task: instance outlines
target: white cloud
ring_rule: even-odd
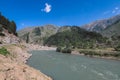
[[[50,4],[46,3],[45,4],[45,8],[40,10],[43,11],[47,13],[49,13],[51,11],[52,7]]]
[[[112,11],[105,11],[103,14],[105,15],[110,13]]]
[[[114,8],[117,10],[120,8],[118,7]]]
[[[120,12],[119,13],[120,9],[119,7],[115,7],[112,12],[114,14],[119,14]]]
[[[114,9],[103,12],[103,15],[107,15],[112,13],[113,14],[120,14],[120,8],[118,7],[114,7]]]

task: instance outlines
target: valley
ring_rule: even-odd
[[[58,47],[58,52],[69,53],[73,52],[71,51],[76,51],[85,55],[92,56],[103,57],[108,58],[112,57],[111,59],[113,58],[119,60],[120,58],[120,51],[119,53],[120,45],[120,36],[119,32],[120,24],[120,15],[119,15],[106,19],[102,20],[98,20],[92,23],[82,26],[63,26],[59,27],[52,25],[48,25],[35,27],[29,28],[22,30],[18,31],[18,36],[22,39],[28,43],[33,44],[39,44],[45,46],[54,47]],[[96,51],[97,49],[97,53]]]
[[[17,26],[15,22],[16,21],[10,20],[4,16],[0,13],[0,74],[1,80],[55,80],[78,80],[82,79],[85,80],[119,80],[120,78],[119,66],[120,54],[120,14],[117,15],[106,19],[101,20],[97,20],[91,23],[79,26],[77,25],[70,25],[58,26],[50,24],[48,24],[41,26],[32,26],[34,27],[29,26],[20,30],[17,31]],[[50,7],[50,5],[46,4],[46,5]],[[31,68],[34,67],[35,69]],[[39,70],[34,70],[37,69]]]

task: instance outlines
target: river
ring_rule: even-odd
[[[92,58],[84,56],[73,55],[60,53],[53,51],[32,51],[29,53],[32,53],[32,57],[29,59],[27,64],[39,70],[47,75],[51,77],[55,80],[120,80],[120,61],[110,60],[100,59],[96,58]]]

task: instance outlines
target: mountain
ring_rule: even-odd
[[[57,45],[55,46],[63,45],[61,46],[66,45],[70,45],[79,46],[81,45],[86,46],[86,45],[90,47],[91,46],[93,46],[93,44],[98,44],[99,46],[99,43],[104,43],[106,39],[103,37],[111,38],[109,37],[115,36],[117,36],[113,38],[118,38],[120,36],[120,15],[119,15],[112,17],[108,19],[100,20],[98,20],[92,23],[85,25],[81,27],[75,26],[66,26],[58,27],[53,25],[49,25],[34,27],[27,28],[22,30],[18,31],[18,36],[22,39],[26,41],[28,43],[38,44],[51,46]],[[113,43],[117,43],[118,41],[118,39],[117,40]]]
[[[101,32],[102,35],[105,36],[109,37],[116,36],[120,36],[120,20],[118,21],[105,29],[102,31]]]
[[[51,36],[47,39],[46,39],[44,44],[50,46],[55,46],[53,45],[58,46],[70,46],[82,48],[92,48],[96,46],[96,44],[103,43],[105,41],[105,37],[104,39],[101,34],[95,32],[91,32],[81,28],[77,26],[71,26],[67,27],[69,26],[65,27],[67,26],[63,27],[62,26],[60,29],[60,31],[62,27],[62,31],[58,32],[55,34]],[[63,29],[65,28],[65,30],[64,30]]]
[[[46,25],[44,26],[32,27],[21,30],[17,32],[19,37],[24,40],[28,43],[39,44],[43,44],[45,39],[46,39],[50,36],[56,33],[57,33],[58,27],[57,27],[53,25]]]
[[[116,25],[114,24],[117,24],[120,20],[120,15],[119,15],[106,19],[102,20],[98,20],[89,24],[84,25],[83,28],[89,31],[93,31],[101,33],[102,32],[103,34],[103,31],[107,29],[112,26],[112,27]]]
[[[51,25],[44,25],[46,26],[37,27],[27,28],[18,32],[18,36],[24,40],[28,43],[38,44],[52,46],[64,46],[69,45],[78,46],[82,44],[84,47],[87,44],[91,46],[93,46],[93,43],[102,43],[104,39],[100,34],[95,32],[91,32],[77,26],[66,26],[58,27]]]
[[[71,30],[71,26],[62,26],[58,29],[57,33],[58,32],[70,31]]]

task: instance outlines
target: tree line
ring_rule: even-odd
[[[17,36],[16,30],[17,26],[16,28],[16,23],[13,21],[11,21],[2,15],[0,11],[0,23],[2,26],[3,27],[7,30],[8,30],[9,33],[12,33]],[[0,28],[0,30],[1,32],[3,28]]]

